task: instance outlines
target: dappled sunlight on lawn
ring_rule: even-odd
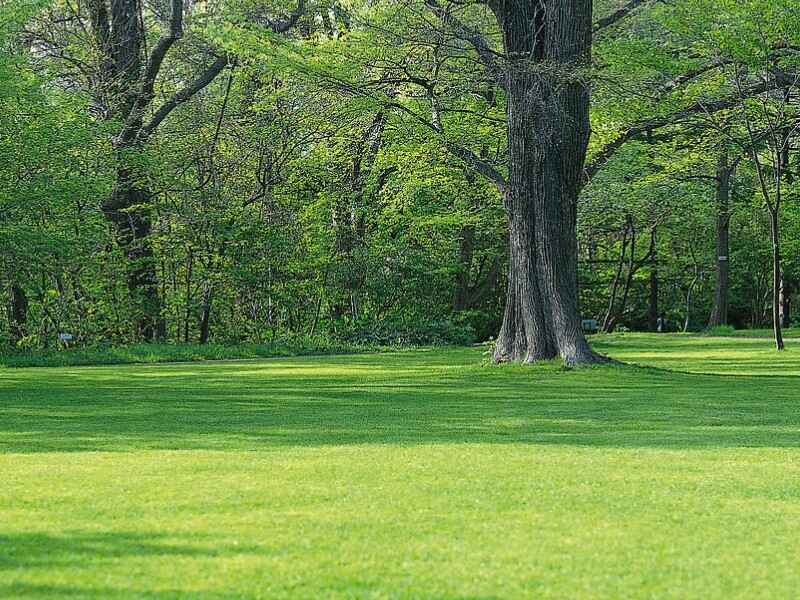
[[[794,376],[800,375],[800,362],[790,350],[782,354],[762,348],[764,342],[749,340],[719,340],[678,336],[625,336],[599,337],[597,347],[620,359],[658,367],[663,370],[611,366],[565,371],[554,364],[530,367],[484,365],[480,349],[457,349],[428,352],[355,356],[313,357],[260,361],[88,368],[5,370],[15,384],[3,394],[0,448],[6,452],[216,448],[253,450],[273,446],[304,446],[350,444],[510,443],[672,447],[733,446],[800,446],[800,420]],[[773,373],[782,364],[785,377],[752,377]]]
[[[555,362],[534,366],[484,364],[484,348],[459,348],[391,354],[150,365],[0,370],[0,597],[117,599],[408,598],[497,598],[568,597],[630,597],[668,597],[678,588],[680,597],[731,598],[736,590],[769,589],[773,597],[789,597],[800,585],[796,567],[800,552],[793,529],[800,516],[800,419],[796,353],[775,354],[760,340],[717,340],[667,336],[624,335],[594,338],[602,352],[646,366],[608,366],[566,370]],[[776,358],[787,376],[763,376],[776,369]]]

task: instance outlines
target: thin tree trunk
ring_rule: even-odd
[[[691,316],[692,302],[694,289],[697,283],[698,279],[697,273],[687,288],[685,303],[685,316],[683,330],[684,333],[688,332],[691,324]]]
[[[791,301],[792,289],[790,284],[784,276],[781,282],[780,292],[781,322],[782,327],[785,328],[791,327]]]
[[[191,286],[193,273],[194,254],[190,247],[188,253],[185,286],[185,300],[184,323],[183,339],[185,344],[189,342],[189,325],[191,317],[192,291]]]
[[[636,231],[631,216],[630,218],[629,225],[631,233],[631,243],[630,247],[631,251],[629,257],[627,273],[623,289],[623,293],[617,317],[615,319],[615,323],[624,316],[626,310],[633,278],[638,268],[636,261]]]
[[[625,228],[623,232],[623,237],[621,243],[621,248],[617,268],[610,293],[609,302],[603,321],[601,328],[604,332],[609,333],[613,330],[614,320],[614,310],[617,299],[617,294],[622,276],[622,272],[627,251],[629,226],[629,222],[626,218]]]
[[[772,245],[772,308],[773,326],[775,345],[778,350],[784,350],[784,345],[781,323],[781,295],[780,293],[782,277],[781,270],[780,235],[779,220],[779,209],[780,205],[776,204],[775,210],[770,210],[770,218]]]
[[[459,244],[459,253],[458,268],[455,278],[455,287],[453,303],[453,312],[456,313],[467,310],[469,302],[469,294],[470,273],[473,257],[475,230],[474,226],[467,225],[461,228],[461,234]]]
[[[199,343],[204,344],[208,343],[210,335],[210,321],[212,306],[213,290],[209,282],[206,281],[203,292],[201,312],[200,323],[200,332]]]
[[[651,233],[651,242],[653,250],[651,258],[650,279],[649,316],[649,329],[656,332],[659,313],[659,287],[658,264],[658,259],[656,235],[656,229],[654,226]]]
[[[730,182],[732,172],[727,153],[723,153],[720,157],[716,177],[716,193],[717,213],[716,236],[716,263],[714,305],[708,322],[709,328],[728,324],[729,262]]]

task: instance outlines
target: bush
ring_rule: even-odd
[[[406,322],[391,320],[375,324],[362,323],[338,328],[336,335],[320,335],[312,337],[304,334],[282,333],[266,344],[139,344],[124,346],[77,347],[66,349],[37,349],[28,345],[0,350],[0,366],[12,367],[104,365],[139,363],[184,362],[207,360],[248,359],[306,355],[325,355],[381,351],[406,346],[439,345],[468,345],[475,341],[474,329],[466,324],[459,324],[446,320],[420,320]]]
[[[295,336],[278,338],[271,344],[239,344],[235,345],[213,344],[139,344],[117,347],[73,348],[61,350],[10,350],[0,353],[0,366],[13,367],[44,367],[176,362],[187,362],[209,360],[249,359],[307,355],[339,354],[381,350],[381,348],[316,337]]]
[[[736,330],[733,326],[729,325],[718,325],[705,330],[705,335],[716,336],[720,336],[725,337],[734,335]]]
[[[474,330],[469,324],[459,324],[447,319],[418,319],[409,321],[393,320],[387,320],[376,323],[366,322],[339,328],[335,336],[342,341],[350,343],[380,346],[452,345],[468,345],[474,343],[476,338]]]

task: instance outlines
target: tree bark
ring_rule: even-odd
[[[149,238],[151,230],[151,222],[148,210],[149,194],[134,180],[131,171],[124,166],[119,166],[117,173],[117,180],[112,193],[102,205],[103,213],[112,224],[117,243],[127,259],[127,283],[135,311],[134,319],[135,339],[150,342],[165,339],[166,325],[162,315],[162,301],[159,293],[155,261]]]
[[[504,84],[507,102],[508,164],[509,173],[505,198],[509,224],[510,253],[508,295],[505,314],[495,353],[495,360],[528,362],[560,356],[568,366],[604,360],[591,350],[581,329],[577,300],[577,258],[576,209],[589,135],[589,93],[578,73],[580,68],[589,64],[592,32],[592,4],[590,0],[566,0],[544,3],[532,0],[497,0],[490,4],[500,25],[507,64]]]
[[[519,219],[512,212],[509,216],[509,267],[506,306],[502,325],[496,344],[494,357],[497,362],[509,362],[513,361],[528,363],[556,358],[559,354],[553,334],[543,311],[536,262],[535,244],[532,219]],[[518,204],[512,196],[506,199],[507,204],[511,206]],[[513,177],[508,181],[511,189]]]
[[[730,212],[730,184],[732,172],[727,153],[721,153],[719,160],[716,176],[716,193],[717,213],[716,236],[716,262],[714,303],[708,326],[713,327],[728,324],[729,263],[729,234]]]

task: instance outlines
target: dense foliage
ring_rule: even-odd
[[[175,24],[167,2],[133,1],[139,38],[122,61],[118,42],[101,36],[106,1],[10,0],[0,6],[0,181],[0,344],[21,348],[56,347],[61,332],[73,335],[72,345],[123,344],[142,340],[263,344],[301,336],[370,344],[468,342],[496,336],[503,320],[509,264],[504,201],[490,173],[507,173],[506,93],[486,75],[477,36],[499,57],[499,27],[482,3],[315,1],[283,6],[263,1],[178,2],[184,20]],[[578,210],[579,312],[605,329],[701,329],[709,325],[770,326],[774,315],[787,327],[793,320],[792,301],[800,292],[800,207],[796,185],[800,128],[800,15],[791,0],[647,2],[595,1],[593,58],[580,75],[592,92],[592,135]]]

